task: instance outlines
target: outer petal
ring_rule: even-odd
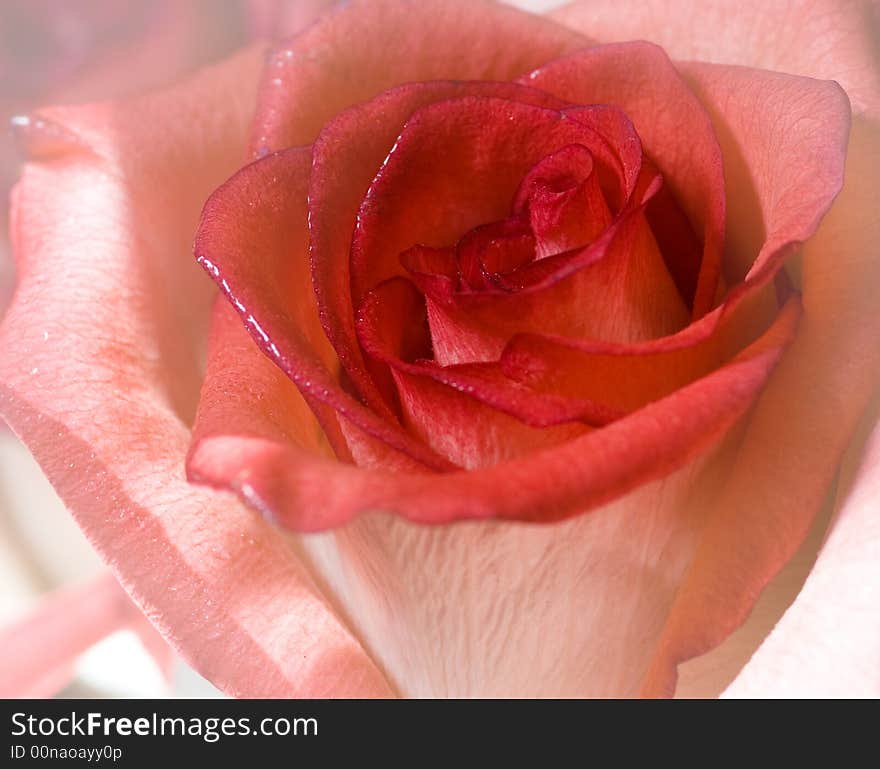
[[[817,561],[797,599],[724,696],[738,697],[880,697],[880,516],[877,509],[880,496],[880,423],[869,421],[879,412],[875,406],[865,425],[871,429],[866,442],[855,441],[844,463],[844,477],[837,500],[838,511]]]
[[[659,44],[675,58],[744,65],[820,78],[835,77],[849,94],[856,111],[880,109],[880,70],[877,65],[878,16],[874,0],[785,0],[770,3],[759,0],[702,0],[686,11],[677,4],[672,11],[668,0],[577,0],[550,13],[552,18],[603,42],[638,39],[650,40]]]
[[[590,40],[552,21],[486,0],[421,0],[409,3],[401,0],[352,0],[329,14],[273,53],[264,76],[251,145],[256,153],[311,143],[325,124],[344,109],[404,83],[443,80],[507,81],[561,54],[590,44]]]
[[[880,351],[875,343],[880,334],[880,319],[874,307],[880,280],[880,262],[876,258],[878,225],[871,206],[879,193],[877,175],[865,172],[880,163],[880,135],[876,127],[859,118],[853,125],[846,165],[846,186],[819,230],[804,246],[802,268],[804,316],[798,335],[757,406],[721,497],[707,526],[701,548],[680,591],[646,685],[646,693],[669,693],[674,682],[673,667],[678,661],[701,654],[718,643],[744,620],[762,589],[792,555],[803,540],[833,480],[839,461],[860,416],[880,380]],[[745,70],[705,66],[699,78],[702,97],[713,101],[735,133],[747,132],[758,107],[748,89],[735,87]],[[800,219],[803,213],[796,205],[786,213]],[[827,130],[827,125],[816,121],[815,132]],[[701,68],[688,67],[693,76]]]
[[[315,408],[331,441],[339,448],[334,410],[395,450],[403,452],[424,465],[443,468],[449,465],[409,436],[390,420],[382,419],[342,389],[338,380],[339,363],[322,332],[309,277],[307,215],[307,193],[311,160],[310,148],[296,148],[268,156],[245,167],[214,193],[205,205],[195,242],[195,254],[221,288],[263,350],[294,381]],[[303,432],[312,436],[315,428],[306,428]]]
[[[324,12],[331,8],[339,0],[244,0],[248,24],[254,36],[263,39],[277,38],[279,34],[284,35],[292,34],[312,23]]]
[[[14,282],[14,268],[5,243],[0,246],[0,318],[1,320],[12,295]]]
[[[181,416],[191,414],[198,388],[200,348],[212,295],[189,253],[201,201],[240,161],[260,55],[252,50],[170,92],[125,103],[55,110],[53,118],[66,124],[67,141],[56,155],[28,165],[16,193],[13,217],[21,283],[0,331],[0,413],[26,442],[80,523],[138,603],[200,672],[233,695],[384,695],[390,692],[381,674],[324,599],[290,543],[251,512],[226,497],[187,486],[182,472],[189,431]]]

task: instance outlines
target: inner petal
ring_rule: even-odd
[[[455,249],[455,257],[461,281],[465,286],[478,291],[500,286],[504,275],[533,261],[536,256],[536,238],[527,221],[521,218],[513,217],[502,221],[476,228],[468,233],[460,240]]]
[[[592,155],[592,161],[618,202],[628,196],[638,173],[638,155],[629,149],[625,163],[611,141],[598,131],[607,122],[617,121],[616,133],[624,133],[629,122],[617,109],[601,121],[589,111],[581,116],[581,110],[561,111],[503,99],[474,97],[447,100],[421,109],[410,118],[373,181],[360,206],[351,249],[351,297],[356,308],[366,293],[385,280],[405,274],[398,255],[412,246],[448,247],[476,227],[505,219],[511,214],[511,205],[526,175],[543,159],[570,145],[583,145]]]
[[[536,242],[535,257],[539,259],[587,245],[596,239],[610,224],[612,216],[599,180],[599,176],[589,149],[581,145],[570,145],[544,158],[525,177],[514,202],[514,213],[527,217]]]
[[[491,97],[451,99],[417,110],[404,127],[362,202],[350,252],[351,300],[357,308],[377,286],[407,274],[424,295],[432,361],[439,366],[495,362],[512,336],[525,332],[629,344],[674,333],[687,324],[691,309],[668,269],[650,221],[672,208],[656,166],[644,154],[632,123],[620,110],[602,105],[558,109]],[[373,376],[388,401],[400,406],[388,367],[379,365]]]
[[[637,210],[607,229],[597,241],[583,248],[526,265],[525,269],[555,260],[554,270],[540,282],[518,290],[470,292],[443,291],[437,294],[433,283],[413,274],[413,280],[425,292],[435,361],[443,365],[497,360],[508,341],[518,333],[554,334],[565,337],[628,344],[646,341],[677,332],[687,324],[690,314],[667,270],[642,210]],[[515,280],[517,270],[506,279]]]

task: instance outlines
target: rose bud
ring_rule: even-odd
[[[710,1],[701,15],[685,18],[662,3],[578,2],[545,19],[489,2],[348,2],[271,51],[249,50],[171,90],[123,102],[40,111],[63,141],[48,153],[36,148],[15,193],[13,226],[21,280],[3,328],[0,407],[135,600],[197,669],[230,694],[267,696],[662,696],[674,693],[677,664],[716,647],[745,620],[762,590],[804,542],[876,388],[880,369],[876,302],[877,76],[865,22],[871,5],[847,4],[799,23],[770,9]],[[832,579],[851,533],[834,539],[821,579]],[[856,488],[845,522],[866,521],[867,496]],[[859,649],[878,640],[869,623],[853,634]]]

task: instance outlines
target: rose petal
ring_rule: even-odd
[[[248,25],[255,38],[266,39],[277,39],[279,35],[290,35],[306,27],[334,6],[340,0],[245,0],[245,7]]]
[[[729,697],[880,697],[880,532],[880,518],[877,514],[877,500],[880,495],[880,423],[875,421],[878,410],[875,405],[865,422],[869,435],[866,441],[856,440],[844,461],[844,475],[837,498],[837,512],[817,560],[795,602],[733,683],[724,693]]]
[[[357,0],[334,10],[273,54],[265,75],[251,144],[255,155],[313,142],[321,130],[315,149],[315,165],[309,199],[316,201],[311,230],[315,285],[325,329],[356,388],[374,410],[389,417],[387,407],[365,373],[353,326],[354,309],[348,299],[347,255],[359,201],[409,114],[420,106],[443,96],[432,96],[428,90],[398,102],[384,103],[378,111],[358,111],[329,122],[347,107],[367,100],[402,83],[449,79],[464,81],[505,81],[559,54],[590,44],[587,39],[551,22],[502,5],[442,0],[414,3],[391,0]]]
[[[758,0],[701,0],[699,13],[670,12],[669,0],[577,0],[549,13],[551,18],[604,42],[638,39],[650,40],[662,46],[674,58],[743,65],[820,78],[835,78],[848,93],[856,112],[865,111],[875,114],[880,107],[880,75],[876,66],[876,49],[878,17],[874,0],[795,0],[783,3],[769,3]]]
[[[724,305],[674,336],[630,347],[557,340],[538,336],[516,340],[507,351],[507,370],[531,368],[548,377],[568,395],[593,399],[616,408],[626,408],[674,387],[725,356],[720,347],[735,350],[767,325],[773,306],[766,283],[798,241],[810,238],[840,185],[842,153],[838,137],[843,137],[848,117],[844,94],[835,85],[787,76],[711,65],[685,64],[680,67],[714,118],[724,151],[725,162],[739,182],[731,193],[730,224],[735,235],[727,240],[740,248],[739,261],[755,259],[745,283],[731,292]],[[597,376],[582,377],[578,364],[584,360],[577,349],[589,356]],[[771,123],[755,122],[750,115],[770,114],[766,105],[772,99],[773,119]],[[632,387],[620,386],[614,373],[623,368]],[[636,370],[650,361],[658,368],[635,375]],[[756,232],[750,222],[757,218],[764,223]],[[571,357],[560,356],[563,347],[573,351]],[[615,388],[602,389],[602,382],[615,382]],[[525,355],[527,367],[513,359]],[[745,274],[746,266],[736,268]]]
[[[224,496],[190,487],[183,479],[183,462],[190,432],[180,415],[191,415],[198,388],[200,344],[213,294],[191,257],[190,246],[202,200],[241,160],[246,125],[252,109],[260,52],[251,51],[199,76],[172,91],[119,104],[57,109],[48,114],[92,149],[69,147],[66,153],[30,163],[16,191],[13,214],[21,282],[0,331],[0,410],[12,429],[25,440],[70,509],[133,597],[196,669],[230,694],[266,696],[389,694],[382,675],[320,593],[291,545],[250,511]]]
[[[537,241],[537,257],[542,258],[581,247],[595,240],[611,223],[612,216],[600,185],[598,170],[588,149],[582,145],[570,145],[547,157],[533,168],[522,182],[513,206],[515,213],[526,212]]]
[[[410,394],[418,386],[416,378],[429,378],[455,389],[469,397],[458,404],[458,411],[473,407],[472,398],[512,416],[533,427],[547,427],[570,421],[582,421],[599,426],[623,415],[596,403],[537,392],[507,377],[497,363],[441,366],[419,354],[430,345],[427,327],[425,300],[408,280],[394,277],[369,293],[358,315],[358,334],[365,351],[372,358],[391,367],[398,388],[405,387]],[[415,341],[413,330],[422,328],[422,339]],[[480,429],[475,422],[472,429],[479,434]]]
[[[705,246],[694,301],[694,316],[698,318],[707,312],[714,304],[720,271],[725,215],[722,158],[709,116],[661,49],[643,42],[601,46],[552,61],[529,74],[522,80],[568,101],[580,104],[602,103],[619,106],[634,123],[646,152],[658,166],[670,188],[699,232]],[[672,272],[685,273],[693,266],[685,263]]]
[[[693,548],[693,519],[700,517],[715,481],[700,459],[674,475],[661,470],[662,480],[642,485],[592,515],[579,515],[560,525],[523,526],[475,521],[444,527],[413,526],[392,516],[366,513],[342,528],[303,540],[304,546],[357,624],[358,632],[380,656],[383,667],[404,694],[415,696],[623,696],[635,694],[671,596]],[[327,517],[327,511],[343,505],[406,511],[411,518],[437,522],[470,513],[496,515],[525,496],[524,513],[547,499],[550,511],[562,510],[558,493],[586,475],[588,487],[642,459],[638,452],[658,449],[649,432],[656,428],[669,458],[669,423],[678,418],[688,420],[702,400],[685,393],[680,414],[646,411],[644,420],[599,445],[576,441],[563,456],[554,448],[552,462],[540,454],[485,470],[441,476],[418,476],[339,468],[335,473],[309,477],[282,439],[264,443],[265,452],[243,468],[287,524],[304,522],[303,514]],[[743,380],[737,376],[716,384],[729,398],[720,414],[728,418]],[[217,454],[230,457],[250,444],[229,435],[223,447],[217,437]],[[694,435],[678,436],[693,450],[693,439],[707,437],[705,421]],[[239,324],[237,328],[257,357],[270,366]],[[575,488],[572,504],[592,502]],[[596,465],[609,452],[608,464]],[[535,664],[522,665],[525,656]]]
[[[792,335],[796,321],[796,313],[723,368],[669,396],[613,424],[556,447],[477,471],[430,474],[367,470],[303,454],[283,432],[265,419],[265,391],[243,393],[234,408],[253,417],[270,443],[256,452],[248,451],[248,441],[232,435],[216,435],[213,441],[218,459],[226,456],[226,461],[201,465],[199,480],[224,488],[232,488],[283,525],[303,531],[338,526],[360,511],[379,509],[396,512],[412,520],[437,523],[464,518],[496,517],[540,521],[555,520],[571,516],[619,496],[634,487],[672,471],[715,444],[750,406]],[[247,477],[247,489],[243,489],[236,479]],[[224,382],[218,381],[213,390],[222,392]],[[240,375],[230,377],[229,385],[240,380]]]
[[[536,420],[541,418],[540,409],[552,413],[542,421],[562,420],[552,402],[546,405],[526,392],[516,392],[514,383],[506,384],[500,376],[490,380],[479,372],[454,372],[448,376],[449,387],[440,377],[415,375],[395,367],[392,371],[399,392],[407,425],[429,445],[461,467],[468,469],[490,466],[571,440],[587,432],[589,428],[575,422],[576,416],[563,424],[532,427],[506,412],[529,412],[535,399]],[[483,388],[482,398],[473,398],[460,392],[464,387]]]
[[[775,271],[786,242],[808,239],[815,231],[841,185],[842,163],[850,110],[847,96],[835,82],[816,81],[780,74],[712,64],[682,63],[679,68],[712,117],[723,148],[728,185],[728,249],[724,257],[729,278],[759,282],[761,274]]]
[[[516,270],[534,260],[537,255],[537,243],[531,227],[518,217],[511,218],[480,226],[470,231],[451,249],[452,273],[448,272],[448,262],[444,259],[440,265],[441,275],[452,278],[455,282],[474,290],[492,290],[502,283],[504,274]],[[408,250],[414,253],[402,252],[399,257],[400,264],[407,270],[425,268],[433,261],[429,256],[427,261],[423,258],[426,250],[441,250],[422,246],[416,246]],[[451,301],[452,293],[446,295]],[[421,253],[423,257],[417,257],[416,253]]]
[[[665,615],[670,594],[690,554],[694,494],[701,487],[699,467],[692,467],[647,485],[595,512],[556,524],[527,525],[493,521],[470,521],[442,527],[416,525],[390,515],[365,514],[342,528],[307,538],[306,548],[357,623],[359,632],[381,656],[382,666],[408,697],[589,697],[634,696],[654,639]]]
[[[522,269],[548,267],[531,285],[513,292],[458,294],[445,301],[443,294],[428,293],[428,312],[435,359],[442,365],[497,360],[511,338],[519,333],[551,334],[600,340],[622,344],[642,342],[675,333],[687,323],[688,312],[668,272],[641,210],[635,210],[619,220],[588,247],[538,261]],[[430,284],[418,281],[429,292]]]
[[[740,302],[727,313],[721,313],[711,334],[699,333],[681,334],[633,345],[611,344],[535,334],[522,334],[513,338],[502,353],[501,367],[508,376],[536,393],[553,393],[561,399],[590,399],[620,413],[626,413],[667,395],[723,365],[742,349],[752,343],[773,325],[766,319],[769,313],[776,314],[778,309],[755,306],[763,297],[756,295],[753,302]],[[784,308],[773,322],[780,323]]]
[[[325,124],[342,111],[403,83],[439,80],[506,81],[563,53],[590,45],[590,40],[561,25],[504,5],[466,0],[421,0],[417,3],[394,0],[352,0],[326,14],[308,29],[275,49],[264,74],[251,145],[255,154],[312,143]]]
[[[351,280],[354,303],[358,304],[366,292],[390,277],[403,274],[399,255],[414,245],[451,245],[457,241],[460,260],[472,235],[497,227],[508,215],[521,216],[526,210],[530,187],[558,152],[570,147],[566,139],[581,143],[598,167],[606,187],[614,187],[615,208],[642,203],[639,194],[648,180],[642,176],[642,156],[638,138],[628,118],[619,111],[601,106],[562,108],[565,104],[533,89],[518,91],[509,85],[505,90],[489,88],[423,106],[410,117],[368,188],[359,209],[351,250]],[[549,283],[550,262],[545,261],[537,272]],[[431,217],[422,215],[430,203]],[[654,179],[650,169],[644,176]]]
[[[358,333],[365,351],[376,361],[389,365],[406,425],[425,441],[458,465],[469,468],[488,466],[535,449],[569,439],[586,431],[584,425],[567,425],[558,429],[537,429],[527,426],[546,427],[565,421],[577,421],[582,412],[571,406],[563,413],[567,405],[554,398],[534,394],[503,376],[498,367],[464,366],[442,367],[425,360],[415,364],[405,362],[418,358],[430,341],[427,336],[427,321],[424,298],[408,280],[394,277],[369,293],[358,315]]]

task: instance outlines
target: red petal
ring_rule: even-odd
[[[457,271],[461,273],[460,278],[468,288],[479,291],[495,288],[503,281],[504,274],[515,270],[533,260],[536,255],[536,240],[531,228],[520,218],[511,218],[478,227],[464,235],[454,250]],[[440,250],[417,246],[409,250],[416,252],[407,256],[401,255],[401,264],[408,269],[417,268],[416,272],[425,269],[427,252]],[[447,266],[444,259],[438,266],[442,276],[447,276]],[[414,258],[416,253],[421,254],[421,259]]]
[[[546,157],[528,173],[522,183],[513,207],[514,213],[526,212],[537,241],[537,257],[542,258],[587,245],[597,238],[611,223],[611,214],[603,193],[590,151],[582,145],[570,145]]]
[[[721,153],[708,115],[661,48],[642,42],[602,46],[579,52],[543,66],[522,80],[571,102],[582,104],[600,103],[619,106],[633,121],[645,151],[658,166],[666,182],[705,243],[694,303],[694,317],[700,317],[714,304],[720,273],[725,218],[724,183]],[[684,261],[670,270],[675,275],[689,275],[694,267],[691,249],[683,253]],[[689,280],[683,282],[683,293],[687,294]],[[667,251],[671,258],[677,258],[674,251]]]
[[[358,316],[358,334],[364,349],[375,363],[389,367],[407,425],[420,437],[454,462],[470,468],[490,465],[526,452],[558,443],[586,432],[585,424],[549,429],[567,422],[606,423],[621,414],[591,402],[535,392],[506,377],[497,364],[441,366],[424,359],[430,351],[424,298],[408,280],[395,278],[382,284],[367,295]]]
[[[518,333],[545,333],[626,343],[643,341],[676,332],[687,322],[688,313],[667,271],[642,213],[636,210],[618,221],[587,248],[555,257],[546,258],[526,267],[524,271],[548,264],[547,274],[521,290],[511,293],[455,294],[450,302],[442,295],[429,294],[428,309],[435,359],[443,365],[497,360],[509,340]]]
[[[361,395],[379,413],[388,414],[387,406],[368,375],[357,341],[354,326],[354,305],[352,301],[352,276],[349,267],[349,256],[359,208],[371,181],[394,145],[395,139],[410,116],[422,107],[442,100],[470,95],[494,96],[534,103],[559,105],[558,101],[538,91],[508,83],[431,82],[414,84],[394,89],[372,101],[342,113],[326,125],[314,145],[314,161],[309,190],[309,210],[310,248],[314,286],[325,332],[336,350],[343,366]],[[398,251],[387,254],[394,270],[400,270],[398,259],[401,250],[417,244],[410,240]]]
[[[589,399],[603,404],[611,411],[627,413],[668,395],[723,365],[735,355],[766,332],[778,310],[769,293],[756,292],[749,301],[739,302],[727,312],[716,312],[704,317],[712,321],[689,327],[679,334],[637,344],[613,344],[537,334],[516,335],[502,352],[501,365],[508,376],[539,393],[552,393],[563,399]]]
[[[421,109],[410,119],[374,181],[360,209],[352,251],[352,294],[356,302],[376,283],[403,272],[397,255],[417,243],[438,246],[450,244],[475,226],[504,218],[526,174],[547,155],[579,142],[601,153],[604,139],[594,130],[615,117],[610,110],[578,109],[564,112],[491,98],[447,100]],[[623,340],[650,338],[679,329],[689,316],[641,217],[635,212],[580,256],[554,263],[545,258],[548,288],[536,283],[528,292],[463,295],[451,308],[429,305],[435,356],[441,364],[494,360],[511,334],[529,330]],[[621,152],[627,189],[635,189],[642,158],[635,135],[631,136],[636,153]],[[478,358],[464,358],[464,354],[479,350]],[[453,324],[456,330],[447,334],[447,324]],[[578,270],[568,281],[560,278]]]
[[[748,409],[794,331],[797,312],[790,312],[771,331],[721,369],[630,416],[558,446],[480,470],[435,474],[398,473],[363,469],[307,458],[276,428],[275,449],[247,454],[248,442],[229,434],[222,449],[218,440],[216,453],[229,459],[225,466],[204,464],[205,480],[235,489],[234,478],[245,472],[251,494],[283,524],[299,530],[338,525],[359,511],[373,509],[393,511],[417,521],[440,523],[463,518],[498,517],[537,521],[557,520],[584,512],[650,480],[663,476],[714,444]],[[261,407],[255,394],[247,393],[235,407],[259,415]]]
[[[343,390],[334,374],[340,366],[322,331],[308,274],[307,190],[311,158],[310,148],[298,148],[265,157],[244,168],[211,195],[204,209],[195,244],[195,253],[238,312],[258,345],[294,382],[311,402],[317,401],[333,410],[317,409],[322,424],[337,447],[342,442],[334,437],[335,412],[348,418],[371,435],[428,466],[439,468],[449,466],[392,421],[376,415]]]
[[[642,167],[641,147],[630,120],[618,110],[605,107],[577,107],[560,110],[562,103],[534,90],[504,92],[496,87],[472,92],[471,98],[454,98],[424,106],[411,116],[373,179],[359,209],[352,247],[352,293],[357,304],[366,292],[388,278],[402,274],[398,254],[415,245],[447,246],[456,242],[470,230],[505,219],[510,212],[519,215],[525,211],[530,186],[565,156],[554,161],[549,157],[575,143],[584,146],[598,166],[603,186],[614,194],[616,211],[635,197]]]

